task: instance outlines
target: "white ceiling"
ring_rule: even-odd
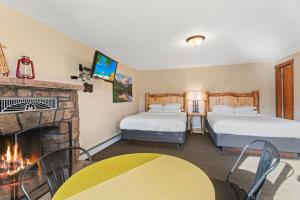
[[[0,1],[70,36],[99,50],[128,65],[140,70],[217,65],[272,61],[300,50],[300,0],[294,0],[105,0],[28,0],[24,1],[16,0],[0,0]],[[202,34],[206,36],[206,41],[197,48],[188,47],[184,39],[194,34]]]

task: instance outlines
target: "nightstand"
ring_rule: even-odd
[[[205,121],[206,113],[197,113],[191,112],[193,113],[188,113],[188,124],[189,122],[190,132],[191,134],[196,133],[200,133],[204,134],[205,132]],[[200,128],[193,128],[193,119],[194,117],[198,117],[200,118],[201,126]]]

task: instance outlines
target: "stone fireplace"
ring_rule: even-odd
[[[23,80],[11,78],[1,78],[0,81],[0,200],[9,199],[21,199],[23,194],[20,188],[20,181],[21,174],[24,168],[32,163],[39,157],[44,154],[72,145],[79,146],[79,122],[78,99],[77,90],[83,90],[81,86],[75,85],[49,82],[33,80]],[[37,187],[41,188],[44,181],[38,178],[41,184]]]

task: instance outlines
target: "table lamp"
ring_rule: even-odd
[[[202,91],[197,91],[195,92],[189,92],[188,99],[188,100],[193,101],[193,112],[199,112],[199,101],[202,101],[203,98]]]

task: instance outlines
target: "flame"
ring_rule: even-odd
[[[0,178],[6,178],[9,176],[11,176],[17,173],[21,170],[26,168],[26,167],[30,166],[32,162],[27,158],[23,158],[21,151],[19,149],[18,143],[13,146],[13,152],[10,144],[7,147],[6,154],[1,156],[0,165]]]
[[[7,162],[11,162],[11,154],[10,145],[8,145],[6,155],[6,160]]]
[[[14,145],[13,159],[13,162],[17,162],[18,156],[18,145],[16,145],[18,144]]]

